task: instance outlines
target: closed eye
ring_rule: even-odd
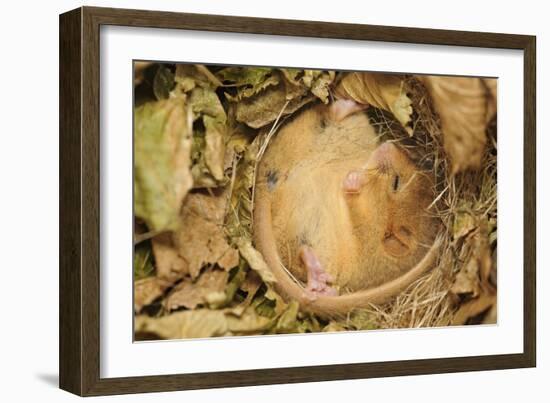
[[[400,183],[400,179],[399,175],[395,175],[393,179],[393,182],[392,187],[394,192],[396,192],[399,188]]]

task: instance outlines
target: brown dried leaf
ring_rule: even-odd
[[[241,335],[248,334],[256,334],[266,330],[273,325],[273,319],[259,315],[252,307],[248,307],[241,316],[235,316],[231,314],[227,314],[226,318],[228,327],[232,333]]]
[[[497,112],[497,79],[482,78],[482,81],[488,91],[488,105],[486,118],[486,122],[489,122]]]
[[[465,248],[470,249],[469,258],[462,268],[457,274],[451,290],[455,295],[465,294],[469,294],[470,297],[475,298],[484,293],[493,293],[493,288],[489,282],[492,265],[491,253],[486,228],[487,224],[476,223],[477,231],[467,238]]]
[[[213,196],[196,193],[189,196],[183,206],[181,220],[181,230],[174,232],[174,242],[179,254],[189,265],[188,269],[192,278],[196,278],[204,265],[218,263],[230,249],[223,228],[223,221],[228,200],[228,193],[224,192],[217,196]]]
[[[222,270],[210,269],[201,274],[196,282],[188,280],[178,284],[168,297],[164,300],[163,304],[167,310],[174,310],[178,308],[183,307],[190,309],[195,309],[198,305],[207,303],[209,294],[223,292],[227,283],[228,277],[228,272]]]
[[[189,194],[185,200],[181,212],[179,229],[174,232],[155,237],[153,241],[153,249],[157,266],[158,277],[173,281],[188,274],[195,280],[204,266],[210,264],[216,264],[225,270],[229,270],[238,265],[239,260],[237,251],[228,244],[223,225],[229,197],[228,190],[220,191],[210,194],[195,193]]]
[[[249,307],[255,296],[257,292],[263,283],[261,279],[257,273],[252,270],[249,270],[246,275],[245,281],[241,284],[240,289],[247,293],[245,300],[235,307],[230,309],[232,313],[237,316],[241,316],[245,310]]]
[[[143,307],[148,305],[161,296],[168,287],[169,285],[167,282],[157,278],[158,277],[148,277],[134,282],[134,306],[135,312],[140,312]]]
[[[164,233],[155,237],[151,240],[152,248],[155,258],[157,277],[169,281],[174,281],[184,275],[188,274],[188,265],[186,261],[179,256],[173,242],[173,237],[172,233]]]
[[[226,149],[225,144],[225,122],[219,122],[215,119],[209,116],[204,116],[203,120],[206,130],[204,155],[206,164],[212,175],[218,182],[224,179],[224,171],[225,153]]]
[[[239,254],[237,250],[233,248],[229,248],[226,252],[217,262],[218,266],[228,271],[233,268],[237,266],[239,263]]]
[[[486,142],[486,127],[489,111],[489,103],[492,97],[491,91],[486,88],[486,84],[478,78],[430,76],[421,76],[420,79],[427,88],[431,96],[435,108],[441,120],[441,126],[444,138],[444,147],[451,160],[453,174],[469,169],[479,169]],[[494,109],[496,109],[496,97],[492,99],[495,103]],[[496,85],[494,89],[496,95]]]
[[[390,74],[363,72],[353,72],[345,75],[336,88],[335,93],[338,98],[351,99],[361,104],[370,105],[387,111],[392,113],[410,135],[412,135],[412,129],[409,125],[411,120],[412,110],[411,101],[405,92],[403,76]]]
[[[453,318],[452,325],[463,325],[467,323],[469,319],[477,316],[495,306],[497,299],[495,294],[484,294],[477,298],[469,301],[463,304],[455,314]]]
[[[249,240],[241,239],[236,242],[240,253],[243,257],[249,264],[252,269],[257,272],[264,282],[268,284],[274,284],[276,281],[276,279],[268,266],[260,252],[254,248]]]
[[[456,240],[469,234],[476,228],[476,220],[470,209],[466,208],[458,208],[454,218],[453,225],[453,239]]]
[[[472,297],[475,298],[479,295],[480,289],[479,262],[474,256],[469,261],[461,270],[456,276],[455,280],[450,291],[457,295],[464,294],[471,294]]]
[[[205,141],[204,156],[206,165],[212,175],[218,182],[224,178],[223,171],[225,151],[225,141],[227,117],[224,109],[216,93],[212,88],[206,87],[196,87],[191,92],[189,101],[196,119],[202,118],[205,129]]]
[[[486,315],[482,322],[482,324],[488,325],[497,323],[497,307],[496,300],[495,302],[489,310]]]
[[[177,226],[177,218],[182,202],[194,182],[190,173],[191,129],[191,120],[188,108],[183,99],[170,99],[152,103],[147,103],[135,109],[134,116],[135,127],[134,138],[135,165],[134,186],[134,202],[135,214],[146,222],[149,230],[154,231],[174,230]]]
[[[145,316],[137,316],[135,319],[135,333],[153,333],[164,339],[203,338],[210,337],[223,336],[228,333],[228,327],[226,318],[223,312],[219,311],[204,309],[203,309],[176,312],[166,316],[156,318]]]
[[[134,87],[142,83],[144,77],[143,76],[144,72],[149,66],[153,64],[152,62],[134,62]]]
[[[255,96],[250,98],[243,99],[236,104],[236,117],[237,121],[242,122],[253,128],[259,128],[273,122],[280,114],[285,115],[292,113],[307,103],[313,100],[314,98],[305,87],[293,85],[289,83],[281,82],[276,86],[270,86]]]

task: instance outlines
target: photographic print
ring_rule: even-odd
[[[497,324],[497,78],[467,77],[360,71],[313,70],[279,67],[232,66],[144,61],[134,61],[132,82],[134,89],[134,196],[134,341],[282,334],[382,330],[387,329]]]

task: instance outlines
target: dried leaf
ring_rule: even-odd
[[[371,330],[377,328],[375,321],[371,312],[367,310],[363,309],[355,309],[347,319],[346,324],[349,330]]]
[[[497,79],[483,78],[482,82],[485,86],[488,92],[487,97],[487,103],[488,101],[486,120],[487,123],[493,118],[497,111]]]
[[[178,86],[178,90],[182,92],[189,92],[197,86],[205,88],[215,89],[221,84],[217,78],[210,72],[208,68],[202,65],[192,64],[177,64],[174,79]]]
[[[196,87],[192,91],[189,101],[196,119],[202,118],[205,129],[205,135],[204,156],[206,165],[212,175],[217,181],[221,181],[224,177],[225,136],[227,118],[223,107],[215,91],[209,88]]]
[[[239,259],[237,250],[231,247],[227,241],[223,225],[229,197],[227,191],[219,191],[211,194],[193,193],[188,195],[183,204],[178,222],[178,230],[156,236],[152,241],[156,264],[158,277],[172,282],[189,274],[195,280],[204,266],[216,264],[227,271],[238,265]]]
[[[496,295],[492,294],[485,294],[477,298],[469,301],[462,305],[459,309],[455,314],[453,318],[452,325],[463,325],[467,323],[470,319],[475,317],[481,314],[496,305],[497,300]]]
[[[248,98],[253,96],[264,89],[270,86],[277,85],[281,79],[279,77],[272,68],[267,68],[259,67],[253,68],[229,67],[219,71],[216,74],[219,79],[232,85],[238,87],[236,98],[229,97],[234,101],[239,101],[244,98]]]
[[[235,307],[231,309],[232,313],[237,316],[241,316],[244,311],[249,307],[262,284],[263,284],[258,274],[252,270],[247,272],[246,277],[244,281],[240,286],[241,290],[247,293],[245,300]]]
[[[297,301],[293,301],[288,304],[286,309],[279,317],[275,326],[274,333],[295,333],[297,330],[297,318],[299,310],[299,305]]]
[[[472,257],[456,276],[455,280],[451,289],[451,292],[457,295],[464,294],[470,294],[474,298],[479,297],[480,289],[479,263],[476,257]]]
[[[217,262],[218,266],[228,271],[229,270],[235,267],[239,264],[239,254],[237,250],[232,248],[229,248]]]
[[[351,99],[361,104],[370,105],[391,112],[407,131],[412,136],[412,129],[409,125],[411,120],[412,110],[412,102],[407,95],[404,88],[404,80],[403,76],[382,73],[354,72],[345,75],[336,88],[335,92],[337,97],[347,99]]]
[[[228,192],[224,191],[218,194],[208,195],[197,193],[190,194],[187,198],[182,209],[181,228],[173,234],[174,243],[179,254],[188,264],[188,271],[192,278],[197,278],[201,268],[207,264],[217,264],[227,270],[238,264],[238,260],[227,241],[223,226],[224,219],[228,201]]]
[[[173,241],[173,237],[172,233],[164,233],[155,237],[151,240],[153,252],[155,259],[157,273],[157,277],[169,281],[174,281],[180,278],[184,275],[188,274],[188,265],[186,261],[179,256]]]
[[[451,292],[457,295],[467,294],[471,298],[475,298],[482,294],[493,294],[494,290],[489,280],[492,267],[492,261],[487,230],[487,223],[477,221],[475,225],[477,231],[467,238],[464,248],[469,251],[469,256],[466,262],[456,276]]]
[[[467,235],[473,231],[476,227],[476,222],[475,218],[470,209],[466,208],[458,208],[456,213],[454,217],[453,228],[453,239],[456,240]]]
[[[226,286],[228,278],[228,272],[221,270],[209,269],[200,275],[197,281],[194,282],[190,280],[184,281],[176,286],[169,296],[165,299],[163,304],[167,310],[174,310],[183,307],[190,309],[195,309],[198,305],[207,303],[209,294],[223,292]]]
[[[230,213],[226,221],[226,228],[229,235],[232,239],[236,239],[240,238],[251,239],[252,225],[252,188],[254,184],[255,176],[255,167],[259,150],[261,136],[257,136],[251,144],[246,149],[243,156],[239,161],[233,186],[231,198]],[[241,143],[237,143],[234,147],[238,147]]]
[[[496,300],[495,302],[489,310],[486,315],[482,322],[482,324],[488,325],[497,323],[497,307]]]
[[[190,171],[191,134],[190,119],[185,103],[182,99],[170,99],[153,103],[147,103],[135,109],[134,117],[135,123],[135,144],[134,206],[136,215],[145,221],[150,230],[154,231],[173,230],[177,228],[178,222],[177,218],[180,210],[181,204],[188,191],[192,186],[192,177]]]
[[[173,88],[175,84],[174,75],[170,69],[164,65],[160,65],[155,75],[153,82],[153,91],[157,99],[160,100],[168,99]]]
[[[221,336],[228,334],[228,327],[226,318],[223,312],[219,311],[204,309],[181,311],[165,316],[156,318],[145,316],[137,316],[135,319],[135,333],[153,333],[164,339],[203,338]]]
[[[193,139],[193,176],[195,180],[195,187],[215,187],[224,179],[224,165],[227,115],[214,89],[222,83],[205,66],[178,64],[176,68],[175,81],[178,85],[172,92],[172,97],[185,97],[193,112],[193,121],[201,120],[205,130],[195,129]]]
[[[235,316],[231,314],[227,314],[227,324],[229,329],[232,333],[241,335],[250,334],[256,334],[264,331],[270,328],[273,324],[273,320],[260,315],[252,308],[248,308],[241,316]]]
[[[136,86],[142,83],[144,76],[144,72],[148,67],[152,65],[152,62],[134,62],[134,86]]]
[[[149,277],[134,282],[134,306],[135,312],[140,312],[143,307],[148,305],[161,296],[168,287],[169,285],[168,283],[156,277]]]
[[[260,252],[259,252],[254,248],[249,240],[240,239],[237,243],[238,248],[240,253],[246,260],[249,264],[251,268],[257,272],[264,282],[268,284],[272,284],[276,283],[276,280]]]
[[[288,69],[280,69],[286,79],[289,82],[296,86],[304,86],[308,89],[326,105],[329,101],[329,89],[335,78],[335,71],[310,70]]]
[[[253,128],[259,128],[273,122],[281,114],[286,115],[294,112],[302,106],[314,99],[305,87],[288,84],[284,82],[280,82],[277,86],[270,86],[260,93],[253,97],[244,99],[236,104],[236,117],[237,121],[242,122]]]
[[[489,103],[493,99],[495,103],[493,107],[496,111],[496,97],[492,98],[483,81],[477,78],[432,76],[419,77],[430,93],[435,109],[440,117],[442,130],[444,138],[444,147],[451,161],[453,174],[469,169],[479,169],[486,142],[486,128],[489,111]],[[496,95],[496,86],[494,90]]]
[[[206,142],[204,152],[206,165],[214,178],[218,181],[222,181],[224,178],[224,171],[225,143],[225,122],[219,122],[215,119],[209,116],[204,116],[203,121],[206,129],[205,142]]]

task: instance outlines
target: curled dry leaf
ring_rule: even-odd
[[[239,316],[233,315],[229,312],[226,317],[228,327],[231,333],[240,335],[253,334],[265,331],[271,327],[273,323],[273,319],[259,315],[251,306],[245,310],[243,314]]]
[[[153,64],[152,62],[134,62],[134,86],[139,85],[143,80],[144,76],[144,72],[149,66]]]
[[[166,316],[155,318],[141,315],[135,318],[135,333],[153,333],[163,339],[202,338],[209,337],[222,336],[228,334],[228,327],[225,315],[222,311],[218,311],[205,309],[192,310],[176,312]]]
[[[232,239],[237,239],[242,238],[251,239],[252,225],[252,211],[253,207],[252,196],[252,189],[254,185],[255,175],[255,167],[259,151],[261,136],[257,136],[250,144],[246,144],[248,147],[242,152],[242,157],[239,161],[236,170],[235,180],[233,182],[229,213],[226,222],[226,228],[229,235]],[[240,142],[234,145],[235,149],[240,146]],[[233,139],[229,142],[232,144]]]
[[[329,89],[335,78],[335,71],[311,70],[289,69],[280,69],[287,81],[296,86],[305,86],[314,95],[326,104],[329,102]]]
[[[153,90],[155,97],[159,100],[168,99],[173,88],[175,84],[174,75],[171,69],[163,65],[160,65],[155,75],[153,82]]]
[[[228,244],[224,231],[223,224],[228,201],[228,192],[223,191],[211,194],[193,193],[188,195],[183,205],[179,222],[178,229],[172,233],[153,238],[153,249],[157,263],[157,272],[159,277],[174,280],[188,274],[195,280],[203,267],[208,264],[216,264],[227,271],[238,265],[239,260],[237,251]]]
[[[224,291],[228,280],[228,271],[213,269],[208,269],[200,275],[200,277],[194,282],[189,279],[177,285],[163,303],[166,309],[170,311],[183,307],[190,309],[194,309],[199,305],[207,303],[210,295],[214,293],[219,293]]]
[[[410,124],[412,112],[412,103],[406,93],[404,86],[404,77],[400,75],[364,72],[354,72],[345,75],[335,89],[335,94],[338,98],[351,99],[360,104],[371,105],[377,108],[385,110],[392,113],[411,136],[413,132]]]
[[[455,314],[453,318],[452,325],[462,325],[467,324],[470,319],[482,314],[487,311],[495,316],[493,318],[489,318],[490,321],[494,320],[496,323],[496,312],[492,312],[494,307],[496,306],[496,300],[497,302],[496,294],[484,294],[478,298],[470,300],[463,304]]]
[[[481,228],[477,228],[479,229],[467,239],[467,243],[464,247],[469,249],[469,258],[457,274],[451,290],[455,295],[468,294],[474,298],[487,291],[492,292],[492,287],[489,283],[489,279],[492,266],[492,261],[490,249],[487,236]]]
[[[134,282],[134,306],[135,312],[140,312],[144,306],[146,306],[150,304],[162,295],[169,285],[167,282],[160,279],[156,277],[149,277]]]
[[[454,218],[453,223],[453,239],[456,240],[461,238],[471,233],[476,227],[476,221],[471,209],[466,206],[462,208],[457,208]]]
[[[227,118],[225,112],[217,95],[213,89],[209,88],[196,87],[191,92],[189,101],[196,119],[201,118],[205,129],[205,137],[204,156],[207,167],[212,175],[217,181],[221,181],[224,177],[223,172],[225,149],[225,142],[226,124]]]
[[[496,80],[485,80],[462,77],[421,76],[420,79],[428,89],[436,111],[440,117],[445,150],[451,160],[452,172],[456,173],[469,169],[479,169],[486,142],[486,129],[487,123],[496,109]]]
[[[171,93],[172,97],[185,97],[193,112],[193,121],[202,120],[204,129],[194,129],[194,165],[192,170],[195,181],[195,187],[214,187],[224,179],[224,165],[227,117],[224,109],[215,91],[221,83],[218,79],[207,67],[200,65],[187,65],[177,64],[174,80],[176,86]]]
[[[253,96],[267,87],[279,84],[280,78],[274,69],[262,67],[253,68],[231,67],[226,67],[215,74],[221,81],[230,83],[231,86],[237,86],[237,94],[235,98],[228,95],[228,99],[235,101],[239,101],[244,98],[248,98]]]
[[[163,339],[197,338],[212,337],[230,335],[238,335],[255,334],[269,330],[273,325],[275,318],[267,318],[256,313],[254,309],[250,307],[240,316],[236,316],[229,310],[221,310],[199,309],[175,312],[165,316],[155,318],[142,315],[135,318],[135,329],[136,333],[153,333]]]
[[[307,103],[313,101],[316,97],[326,104],[329,100],[329,88],[335,77],[335,73],[331,71],[291,69],[250,68],[230,67],[217,73],[224,82],[229,82],[228,86],[238,87],[236,96],[226,93],[227,99],[234,103],[236,120],[254,128],[260,128],[274,121],[280,114],[285,115],[292,113]]]
[[[135,214],[146,222],[148,228],[153,231],[175,230],[178,225],[178,217],[182,201],[193,184],[190,168],[191,134],[191,125],[190,114],[183,99],[170,99],[153,103],[147,103],[135,109],[134,118],[135,122],[134,145],[135,154],[134,197]]]
[[[466,324],[469,320],[489,310],[496,318],[496,288],[491,284],[490,278],[493,267],[493,263],[487,231],[488,223],[477,222],[475,232],[472,232],[466,239],[464,247],[469,251],[467,261],[456,275],[455,279],[450,291],[457,296],[462,296],[465,300],[454,315],[453,320],[453,324]],[[489,321],[493,319],[488,318]]]
[[[151,240],[152,248],[155,259],[157,275],[159,278],[167,280],[175,280],[182,277],[184,275],[188,274],[188,264],[178,253],[173,240],[173,234],[170,232],[166,232],[155,237]]]
[[[254,248],[249,240],[242,239],[237,242],[237,244],[240,253],[254,271],[256,271],[263,281],[268,284],[273,284],[277,281],[264,259],[260,252]]]
[[[299,310],[299,303],[296,301],[291,301],[288,305],[284,312],[280,315],[275,326],[274,333],[293,333],[297,331],[297,318]]]
[[[485,86],[488,92],[487,97],[488,105],[487,110],[486,121],[489,122],[493,118],[497,111],[497,79],[489,78],[482,78],[482,82]]]
[[[246,299],[235,307],[231,309],[232,313],[237,316],[241,316],[245,310],[249,307],[258,291],[263,283],[261,279],[257,273],[253,270],[249,270],[246,274],[246,278],[240,286],[241,290],[247,293]]]
[[[246,98],[236,104],[236,117],[237,121],[242,122],[253,128],[260,128],[276,120],[280,114],[284,115],[291,114],[304,105],[314,99],[313,96],[308,94],[308,90],[304,87],[300,86],[295,86],[286,82],[281,82],[276,86],[270,86],[255,96],[250,98]]]

